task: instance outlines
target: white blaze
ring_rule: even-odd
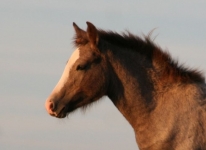
[[[62,75],[59,81],[55,87],[52,93],[58,93],[64,86],[69,77],[70,70],[73,66],[75,62],[76,62],[79,57],[79,49],[77,48],[72,54],[69,60],[66,65]]]

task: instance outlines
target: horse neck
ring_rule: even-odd
[[[152,109],[153,101],[152,92],[155,91],[149,75],[149,68],[151,68],[151,63],[135,52],[126,50],[119,50],[116,54],[115,51],[109,51],[107,54],[107,60],[109,60],[109,67],[111,71],[110,78],[110,82],[108,90],[108,96],[119,110],[135,129],[138,124],[142,124],[146,117],[149,115],[150,109]]]

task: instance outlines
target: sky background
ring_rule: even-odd
[[[140,0],[67,0],[1,0],[0,3],[0,149],[3,150],[100,150],[134,150],[138,149],[136,143],[134,133],[132,128],[114,106],[108,98],[103,98],[84,113],[78,111],[63,120],[51,117],[47,113],[44,106],[45,101],[58,81],[61,75],[67,60],[73,51],[72,39],[74,32],[72,22],[76,22],[81,28],[86,29],[86,21],[92,22],[96,27],[120,32],[128,30],[135,34],[139,35],[148,34],[152,29],[157,28],[153,33],[154,41],[165,50],[170,52],[174,58],[188,66],[194,68],[198,68],[206,74],[206,0]]]

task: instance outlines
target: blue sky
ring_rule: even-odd
[[[73,50],[72,39],[74,33],[72,25],[72,22],[76,22],[82,28],[86,28],[86,21],[90,21],[99,28],[113,30],[119,32],[129,30],[135,34],[141,35],[149,33],[154,27],[153,37],[157,36],[155,42],[165,50],[170,52],[176,58],[187,66],[199,69],[206,73],[206,1],[204,0],[183,0],[179,1],[175,0],[170,1],[156,0],[151,1],[129,0],[100,0],[96,1],[90,0],[34,0],[1,0],[0,5],[0,96],[0,149],[7,150],[57,150],[73,149],[76,150],[106,150],[104,149],[133,150],[138,149],[135,140],[133,130],[127,122],[112,104],[108,98],[103,98],[84,113],[78,111],[63,120],[58,119],[49,116],[45,110],[44,105],[45,101],[61,76],[63,70],[66,62]]]

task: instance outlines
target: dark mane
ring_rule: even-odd
[[[130,49],[136,51],[142,55],[146,56],[149,59],[153,59],[153,63],[155,60],[155,64],[158,66],[164,67],[163,77],[167,76],[168,78],[166,79],[172,79],[177,80],[177,79],[185,81],[194,82],[205,82],[205,78],[204,77],[200,71],[187,68],[180,64],[179,64],[177,60],[173,60],[171,56],[168,52],[165,52],[153,42],[150,38],[150,36],[144,36],[144,39],[132,34],[132,33],[128,32],[120,34],[110,31],[98,30],[98,32],[100,39],[118,47]]]
[[[150,36],[145,36],[145,39],[143,39],[138,36],[134,35],[128,31],[121,34],[114,32],[110,31],[98,30],[99,32],[98,31],[101,40],[102,38],[103,40],[108,42],[119,47],[127,48],[135,50],[138,48],[138,52],[144,54],[152,53],[153,52],[149,49],[149,50],[146,48],[151,48],[152,49],[156,47],[156,45],[150,40]],[[144,48],[144,51],[140,51],[143,50]],[[142,49],[139,49],[140,48]]]
[[[110,43],[110,44],[120,48],[123,48],[135,51],[140,54],[144,56],[150,61],[154,63],[156,68],[161,68],[160,70],[165,72],[161,72],[162,76],[163,79],[169,81],[178,81],[176,80],[187,82],[205,82],[205,79],[201,72],[197,70],[189,68],[184,67],[181,63],[180,65],[177,60],[172,59],[171,55],[167,52],[164,51],[158,46],[150,39],[150,36],[144,36],[144,38],[142,38],[133,34],[129,32],[128,31],[121,34],[111,31],[107,31],[99,29],[98,31],[99,37],[99,41]],[[81,38],[77,38],[77,34],[74,38],[74,45],[77,47],[84,45],[89,42],[86,35],[83,36]]]

